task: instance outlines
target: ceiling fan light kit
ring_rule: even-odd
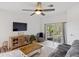
[[[43,9],[42,7],[42,3],[41,2],[37,2],[36,7],[36,9],[35,10],[27,9],[21,9],[24,11],[33,11],[35,12],[30,15],[31,16],[35,14],[40,15],[40,14],[44,16],[45,14],[42,12],[54,11],[55,11],[54,7],[53,9]]]
[[[35,12],[37,15],[41,14],[41,11],[37,11]]]

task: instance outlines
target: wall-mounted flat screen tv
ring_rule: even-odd
[[[27,29],[27,23],[23,23],[17,22],[13,22],[13,31],[26,31]]]

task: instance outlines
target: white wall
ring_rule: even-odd
[[[73,44],[71,43],[75,40],[79,40],[79,4],[73,7],[67,11],[67,40],[69,44]]]
[[[35,34],[39,32],[40,31],[39,27],[40,29],[39,18],[34,17],[36,16],[31,17],[27,15],[27,12],[26,14],[22,13],[10,12],[6,10],[0,10],[0,45],[1,45],[3,41],[8,40],[9,40],[9,37],[12,36],[16,35],[19,33],[17,32],[13,32],[12,29],[13,27],[12,26],[13,22],[12,24],[13,21],[18,22],[22,22],[27,23],[27,31],[21,32],[26,34],[28,35],[29,33],[29,35],[31,34]]]

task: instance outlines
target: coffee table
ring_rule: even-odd
[[[20,49],[20,51],[24,52],[21,54],[25,57],[26,56],[29,56],[27,57],[34,55],[36,53],[41,53],[41,49],[43,46],[39,44],[35,43],[31,43],[31,44],[18,48]]]

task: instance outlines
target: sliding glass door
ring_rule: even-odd
[[[65,35],[65,22],[60,22],[58,23],[51,23],[45,24],[45,36],[47,40],[49,40],[60,43],[65,43],[66,42]]]

